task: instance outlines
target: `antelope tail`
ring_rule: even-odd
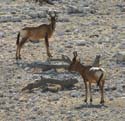
[[[102,73],[98,80],[97,81],[97,86],[99,86],[100,82],[103,77],[103,71]]]
[[[17,36],[16,46],[17,45],[19,44],[20,33],[20,31]]]

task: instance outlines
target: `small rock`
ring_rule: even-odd
[[[117,29],[119,27],[117,25],[113,25],[112,28],[113,29]]]
[[[20,17],[21,21],[22,19],[26,19],[27,18],[28,20],[28,17],[24,15],[21,15]]]
[[[121,51],[123,52],[119,52],[116,54],[117,62],[118,63],[125,63],[125,51]]]
[[[16,14],[16,11],[12,11],[9,13],[13,14]]]
[[[0,32],[0,39],[4,37],[5,33],[1,31]]]
[[[99,91],[99,88],[97,86],[93,88],[94,93],[95,92]]]
[[[99,37],[99,35],[97,34],[93,34],[95,35],[91,35],[89,36],[90,38]]]
[[[32,116],[28,119],[35,120],[37,118],[34,116]]]
[[[60,20],[57,21],[62,22],[70,22],[69,18],[64,16],[58,19]]]
[[[105,91],[110,91],[112,89],[108,86],[106,86],[105,89]]]
[[[79,46],[84,46],[88,43],[84,40],[75,40],[76,45]]]
[[[117,91],[122,93],[123,91],[123,89],[121,85],[118,85],[117,87]]]
[[[72,111],[67,111],[67,114],[71,115],[72,113]]]
[[[39,18],[45,18],[46,17],[46,13],[45,12],[43,13],[44,12],[39,12],[38,15]]]
[[[69,14],[75,14],[73,13],[77,14],[75,13],[81,13],[83,12],[79,10],[77,6],[69,6],[68,11]]]
[[[114,98],[115,97],[111,96],[109,98],[110,101],[114,100]]]
[[[115,97],[122,97],[122,93],[117,91],[116,92],[114,96]]]
[[[125,41],[124,41],[120,44],[119,49],[125,49]]]
[[[125,7],[122,7],[121,10],[121,12],[125,12]]]
[[[75,106],[75,109],[81,109],[85,106],[83,104],[79,104],[81,105]]]
[[[85,116],[89,116],[92,115],[88,112],[85,112],[84,115]]]
[[[21,18],[19,17],[14,17],[13,19],[12,17],[12,22],[21,22]]]
[[[0,16],[0,22],[10,22],[12,20],[12,16]]]
[[[58,52],[61,53],[65,52],[64,51],[64,49],[62,48],[58,48]]]
[[[0,91],[0,97],[4,97],[4,96]]]
[[[122,84],[122,88],[125,89],[125,84]]]
[[[30,67],[27,67],[23,69],[26,71],[30,70]]]
[[[41,78],[39,74],[34,74],[32,78],[34,80],[40,80]]]
[[[110,89],[112,89],[112,91],[116,90],[117,88],[118,87],[114,86]]]
[[[21,76],[17,76],[17,79],[21,79]]]
[[[60,98],[60,96],[58,95],[53,95],[50,100],[53,101],[58,101]]]
[[[70,96],[71,94],[71,97],[81,97],[82,95],[82,93],[78,91],[75,91],[71,92]]]
[[[73,48],[73,46],[71,45],[67,45],[64,47],[69,48]]]
[[[34,13],[29,13],[29,16],[33,19],[38,18],[38,14]]]

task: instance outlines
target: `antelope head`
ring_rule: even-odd
[[[74,56],[69,66],[68,70],[71,71],[78,71],[80,63],[80,59],[77,59],[77,55],[78,57],[77,52],[78,51],[74,51],[73,54]]]
[[[54,14],[53,16],[52,13],[48,12],[47,11],[48,18],[51,22],[52,25],[55,26],[57,19],[57,14],[55,10],[53,14]]]

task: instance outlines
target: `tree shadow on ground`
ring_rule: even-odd
[[[25,61],[21,60],[17,60],[16,63],[18,66],[24,69],[28,68],[26,69],[30,70],[35,68],[40,69],[44,71],[46,71],[52,69],[58,69],[62,68],[66,69],[67,68],[69,64],[68,61],[69,61],[67,56],[63,55],[62,56],[61,58],[52,58],[48,59],[45,61],[44,62],[38,61],[33,62],[29,63]]]
[[[46,62],[37,61],[29,63],[21,60],[18,60],[16,63],[18,67],[22,68],[23,69],[27,69],[27,71],[31,70],[32,69],[37,69],[35,68],[40,69],[44,71],[52,69],[52,67],[47,65],[50,65]]]

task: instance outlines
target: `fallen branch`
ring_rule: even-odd
[[[41,80],[37,80],[36,82],[28,84],[27,86],[22,89],[22,91],[28,90],[30,91],[34,89],[34,88],[38,88],[40,87],[44,90],[49,89],[49,87],[54,90],[54,85],[56,89],[59,90],[66,88],[72,88],[70,87],[74,86],[74,84],[78,83],[78,80],[77,79],[72,77],[74,75],[70,74],[65,75],[67,74],[65,73],[54,73],[53,76],[49,76],[53,74],[50,74],[52,73],[46,74],[45,73],[41,75]],[[60,89],[59,87],[60,84]],[[46,85],[50,85],[48,86]],[[51,88],[50,86],[51,85]],[[57,85],[59,86],[56,86]]]

